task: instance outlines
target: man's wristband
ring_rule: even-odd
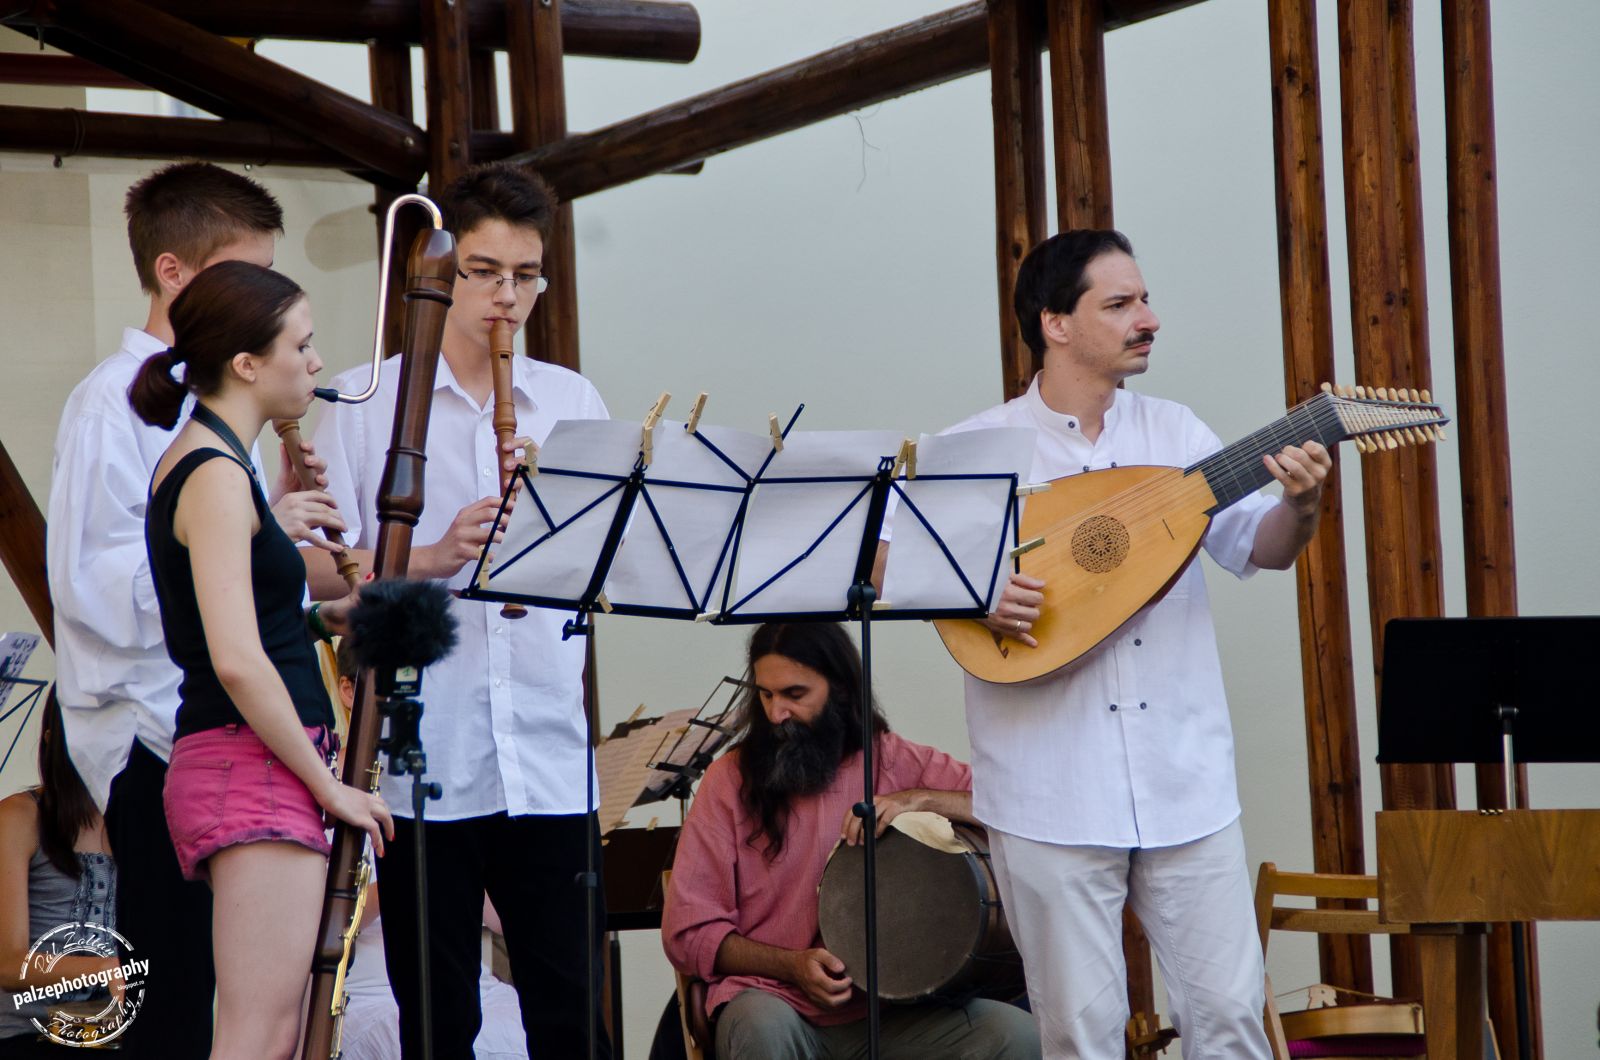
[[[313,603],[307,614],[307,623],[312,633],[324,642],[331,644],[334,640],[334,636],[320,616],[321,602]]]

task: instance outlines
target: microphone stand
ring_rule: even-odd
[[[430,954],[424,817],[426,801],[442,798],[442,788],[438,782],[424,781],[427,763],[420,732],[424,704],[414,697],[420,690],[420,671],[402,667],[400,675],[386,674],[378,676],[379,716],[389,719],[388,734],[378,742],[378,750],[388,757],[388,773],[394,777],[407,773],[412,777],[412,802],[414,829],[414,862],[419,971],[418,988],[423,1060],[433,1060]],[[402,678],[409,675],[416,675],[409,682]]]

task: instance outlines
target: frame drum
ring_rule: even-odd
[[[909,1002],[933,999],[960,1002],[977,996],[1010,1001],[1025,992],[1022,963],[1005,920],[999,891],[991,868],[986,833],[979,827],[953,822],[955,837],[964,850],[953,854],[926,845],[892,827],[876,842],[879,997],[885,1000]],[[848,974],[864,989],[866,965],[863,847],[840,845],[829,859],[819,889],[819,926],[823,946],[845,963]]]

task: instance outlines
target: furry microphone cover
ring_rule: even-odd
[[[451,594],[441,584],[433,581],[394,578],[369,583],[362,588],[360,598],[349,618],[353,649],[361,667],[376,670],[391,670],[406,666],[425,668],[448,654],[457,644],[457,620],[450,610]]]

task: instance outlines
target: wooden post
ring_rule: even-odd
[[[1447,193],[1459,450],[1468,614],[1476,616],[1512,616],[1518,612],[1498,238],[1496,144],[1495,140],[1489,0],[1448,0],[1442,5],[1447,169]],[[1509,930],[1496,929],[1488,937],[1488,994],[1490,1015],[1500,1039],[1502,1056],[1514,1053],[1516,992]],[[1535,927],[1526,923],[1529,974],[1528,999],[1533,1056],[1544,1055]],[[1498,765],[1476,766],[1476,793],[1479,808],[1505,808],[1505,771]],[[1515,780],[1520,797],[1527,799],[1527,769],[1518,765]]]
[[[475,47],[471,51],[470,67],[471,75],[471,125],[473,130],[499,131],[500,127],[497,73],[495,63],[496,54],[493,50]]]
[[[27,606],[47,644],[54,650],[53,607],[49,592],[46,562],[46,537],[44,517],[4,445],[0,443],[0,559]]]
[[[1335,381],[1321,123],[1321,102],[1314,0],[1285,0],[1268,5],[1275,149],[1274,154],[1280,280],[1287,404],[1291,406],[1312,395],[1323,381]],[[1318,532],[1296,565],[1315,872],[1358,874],[1365,872],[1360,770],[1340,477],[1337,463],[1325,486]],[[1371,945],[1366,935],[1318,935],[1322,981],[1366,993],[1372,990]],[[1344,900],[1324,900],[1318,905],[1355,907]]]
[[[507,33],[512,95],[513,138],[519,150],[530,150],[565,138],[566,132],[562,43],[559,31],[562,0],[507,0]],[[572,204],[561,203],[544,250],[544,266],[552,283],[530,320],[526,335],[529,354],[539,359],[579,371],[578,320]]]
[[[409,45],[390,42],[374,42],[368,46],[371,97],[375,106],[409,119],[414,112]],[[396,217],[396,229],[389,273],[389,298],[385,318],[384,351],[386,357],[399,353],[404,322],[403,301],[407,264],[407,254],[421,228],[420,210],[404,210]],[[398,195],[415,190],[415,187],[392,190],[379,186],[374,191],[379,260],[382,261],[385,218],[389,207]]]
[[[1342,0],[1338,3],[1347,236],[1350,271],[1352,328],[1360,384],[1428,388],[1429,376],[1423,307],[1421,225],[1416,188],[1403,187],[1416,181],[1415,107],[1411,70],[1411,9],[1407,0]],[[1381,674],[1384,625],[1395,616],[1438,616],[1443,608],[1439,578],[1436,479],[1431,449],[1406,447],[1367,462],[1363,476],[1369,593],[1375,666]],[[1454,806],[1449,767],[1387,766],[1381,770],[1385,808],[1428,809]],[[1415,941],[1399,935],[1390,942],[1396,995],[1418,996],[1421,988]]]
[[[989,9],[989,35],[994,138],[1000,345],[1004,396],[1009,399],[1025,391],[1039,366],[1021,336],[1013,308],[1014,281],[1022,258],[1046,236],[1042,80],[1040,61],[1040,23],[1032,0],[994,0]]]
[[[1104,50],[1104,6],[1101,0],[1048,0],[1049,49],[1053,108],[1058,230],[1078,228],[1112,228],[1112,192]]]
[[[470,135],[472,127],[472,81],[466,5],[455,0],[423,0],[421,5],[424,75],[429,143],[428,160],[429,190],[436,194],[470,166]]]

